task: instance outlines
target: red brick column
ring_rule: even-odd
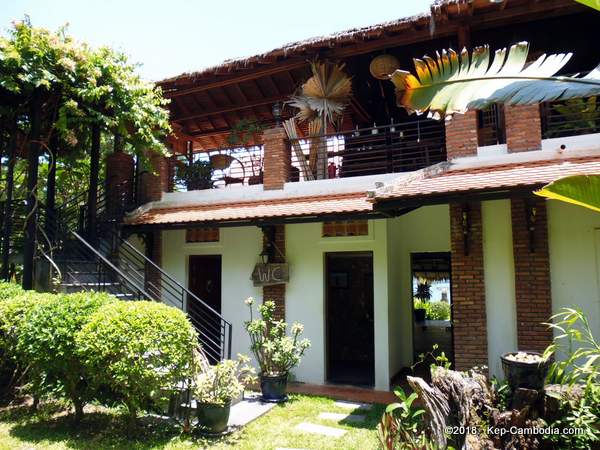
[[[505,106],[505,120],[507,148],[509,152],[520,152],[541,149],[541,127],[540,108],[538,104],[535,105]]]
[[[543,351],[552,341],[552,332],[541,323],[548,322],[552,312],[548,241],[547,217],[545,201],[540,198],[530,199],[512,199],[511,206],[513,237],[513,247],[515,271],[515,285],[518,343],[519,350],[526,350]]]
[[[130,155],[120,151],[109,154],[106,158],[106,186],[107,208],[112,217],[120,217],[124,212],[124,208],[133,204],[133,184],[134,164],[133,157]]]
[[[148,155],[151,168],[140,175],[139,186],[139,193],[138,197],[141,204],[153,201],[158,201],[162,198],[162,193],[168,191],[169,181],[169,172],[167,159],[163,156],[154,152]]]
[[[281,284],[277,285],[263,286],[263,301],[271,300],[275,302],[276,307],[275,314],[275,318],[279,320],[285,320],[285,284]],[[275,240],[274,240],[276,248],[274,253],[273,262],[278,262],[282,263],[285,262],[285,225],[277,225],[275,228]]]
[[[478,138],[477,133],[477,111],[469,111],[464,114],[454,114],[451,120],[446,121],[445,128],[446,139],[447,159],[449,160],[460,157],[477,155]]]
[[[454,354],[456,370],[465,370],[475,366],[488,365],[487,329],[484,278],[481,209],[481,204],[477,202],[466,205],[458,204],[450,204],[451,233],[452,293],[451,291],[454,338]],[[467,252],[465,252],[465,230],[467,234]],[[466,222],[467,226],[462,225]]]
[[[264,131],[263,137],[264,149],[264,169],[263,188],[266,190],[283,189],[284,183],[288,181],[290,176],[291,160],[291,151],[287,140],[287,136],[283,127],[275,127]]]

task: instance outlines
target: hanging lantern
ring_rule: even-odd
[[[400,63],[398,59],[394,56],[389,54],[383,54],[374,58],[370,64],[369,69],[372,76],[377,79],[382,80],[387,80],[392,73],[396,70],[400,68]]]
[[[211,166],[215,169],[220,170],[224,170],[228,168],[231,164],[233,159],[230,155],[222,154],[215,154],[210,156]]]

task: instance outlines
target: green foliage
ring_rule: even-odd
[[[83,406],[94,396],[80,360],[76,340],[77,334],[87,322],[91,315],[102,306],[115,301],[114,297],[103,293],[80,292],[75,294],[49,295],[37,301],[34,307],[26,314],[18,336],[18,351],[31,367],[34,385],[34,392],[39,395],[43,393],[56,393],[64,395],[74,404],[76,412],[76,419],[82,418]]]
[[[426,437],[425,430],[425,424],[422,416],[425,414],[425,410],[414,405],[414,402],[417,398],[417,393],[412,393],[408,396],[402,388],[398,387],[393,391],[400,402],[388,405],[377,428],[379,442],[382,447],[387,450],[405,450],[433,448]]]
[[[434,301],[436,302],[423,301],[415,297],[414,302],[414,309],[424,309],[426,312],[426,320],[450,320],[450,313],[451,309],[450,304],[444,301]]]
[[[12,298],[23,293],[24,292],[20,285],[15,283],[7,282],[0,282],[0,301]]]
[[[544,358],[557,357],[561,359],[553,362],[548,373],[547,382],[557,384],[573,385],[577,383],[584,384],[584,395],[577,405],[567,405],[568,399],[561,399],[568,413],[555,422],[550,426],[577,428],[584,432],[572,435],[567,434],[553,435],[547,438],[561,448],[586,449],[591,447],[593,443],[600,441],[600,431],[598,427],[600,419],[600,345],[594,336],[587,318],[581,309],[563,308],[560,312],[551,317],[552,323],[548,324],[555,332],[553,343],[544,351]]]
[[[31,309],[39,302],[52,296],[49,294],[40,294],[33,291],[24,291],[19,289],[15,289],[15,284],[7,288],[8,283],[4,283],[1,293],[20,291],[20,294],[4,300],[0,301],[0,395],[10,396],[13,390],[23,378],[26,374],[26,368],[28,365],[28,361],[21,357],[17,350],[18,338],[23,327],[24,319]]]
[[[495,406],[501,411],[506,411],[510,403],[512,392],[509,384],[507,380],[500,380],[494,377],[491,381],[491,390],[493,394],[494,398]]]
[[[291,330],[291,336],[286,336],[287,324],[281,320],[275,320],[273,316],[275,309],[275,302],[267,301],[258,306],[260,317],[253,320],[252,307],[255,301],[250,298],[245,301],[250,311],[250,321],[245,321],[244,326],[250,337],[252,351],[260,365],[261,375],[274,376],[287,375],[291,369],[299,364],[304,353],[310,346],[310,341],[306,339],[298,340],[303,331],[303,324],[293,323]]]
[[[582,134],[594,133],[600,125],[600,108],[598,108],[597,99],[596,95],[585,98],[576,98],[556,103],[551,103],[551,108],[557,113],[565,118],[565,123],[557,123],[553,125],[551,132],[550,137],[560,136],[563,131],[575,132],[579,131]]]
[[[426,281],[419,281],[416,288],[414,295],[414,297],[418,299],[423,301],[427,301],[431,299],[431,285]]]
[[[199,159],[191,163],[183,164],[177,167],[176,174],[177,182],[183,184],[189,192],[191,190],[211,189],[214,183],[212,179],[213,170],[210,161],[209,161]]]
[[[255,381],[254,375],[255,369],[248,365],[249,361],[249,357],[242,355],[238,355],[238,360],[225,360],[213,366],[208,365],[194,377],[192,390],[194,397],[198,402],[222,405],[228,403],[233,399],[239,396],[247,385]]]
[[[118,302],[104,306],[97,311],[79,333],[76,340],[81,360],[94,386],[109,385],[127,407],[129,412],[129,426],[134,427],[137,414],[152,398],[157,399],[167,391],[174,389],[178,382],[192,376],[192,351],[196,344],[196,333],[183,311],[155,302],[141,301],[139,302]]]

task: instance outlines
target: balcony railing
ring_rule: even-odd
[[[477,111],[477,126],[478,146],[487,146],[501,144],[506,144],[504,110],[503,105],[497,104],[493,104],[488,108]]]
[[[600,103],[595,95],[594,97],[575,99],[563,101],[542,103],[541,108],[542,138],[545,139],[588,134],[596,133],[600,133]]]
[[[190,164],[189,158],[181,155],[176,162],[175,173],[175,189],[179,191],[215,188],[222,188],[234,186],[262,184],[263,180],[263,171],[264,147],[260,146],[241,147],[232,149],[216,150],[193,155],[192,162],[203,161],[210,164],[210,169],[206,169],[205,180],[199,180],[200,176],[196,177],[196,183],[183,180],[178,174],[183,172]]]
[[[413,171],[446,160],[445,133],[443,121],[428,120],[419,121],[368,128],[307,138],[290,140],[292,151],[292,168],[291,181],[305,181],[313,179],[339,178],[409,171]]]

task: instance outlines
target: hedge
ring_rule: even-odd
[[[89,321],[77,335],[77,343],[82,361],[91,377],[94,386],[109,385],[127,407],[129,412],[129,427],[135,426],[137,412],[165,390],[174,390],[177,384],[191,375],[191,355],[196,343],[196,333],[183,311],[155,302],[139,301],[137,302],[118,302],[104,306],[91,316]]]
[[[75,420],[81,419],[85,403],[92,399],[94,395],[83,366],[80,362],[75,336],[88,321],[91,315],[102,306],[116,301],[115,297],[102,293],[80,292],[82,293],[51,295],[38,300],[25,316],[18,337],[17,349],[21,357],[26,359],[31,368],[34,394],[38,396],[49,392],[62,394],[71,400],[75,408]]]
[[[25,292],[20,285],[14,283],[8,282],[0,281],[0,301],[6,300],[12,298]]]

